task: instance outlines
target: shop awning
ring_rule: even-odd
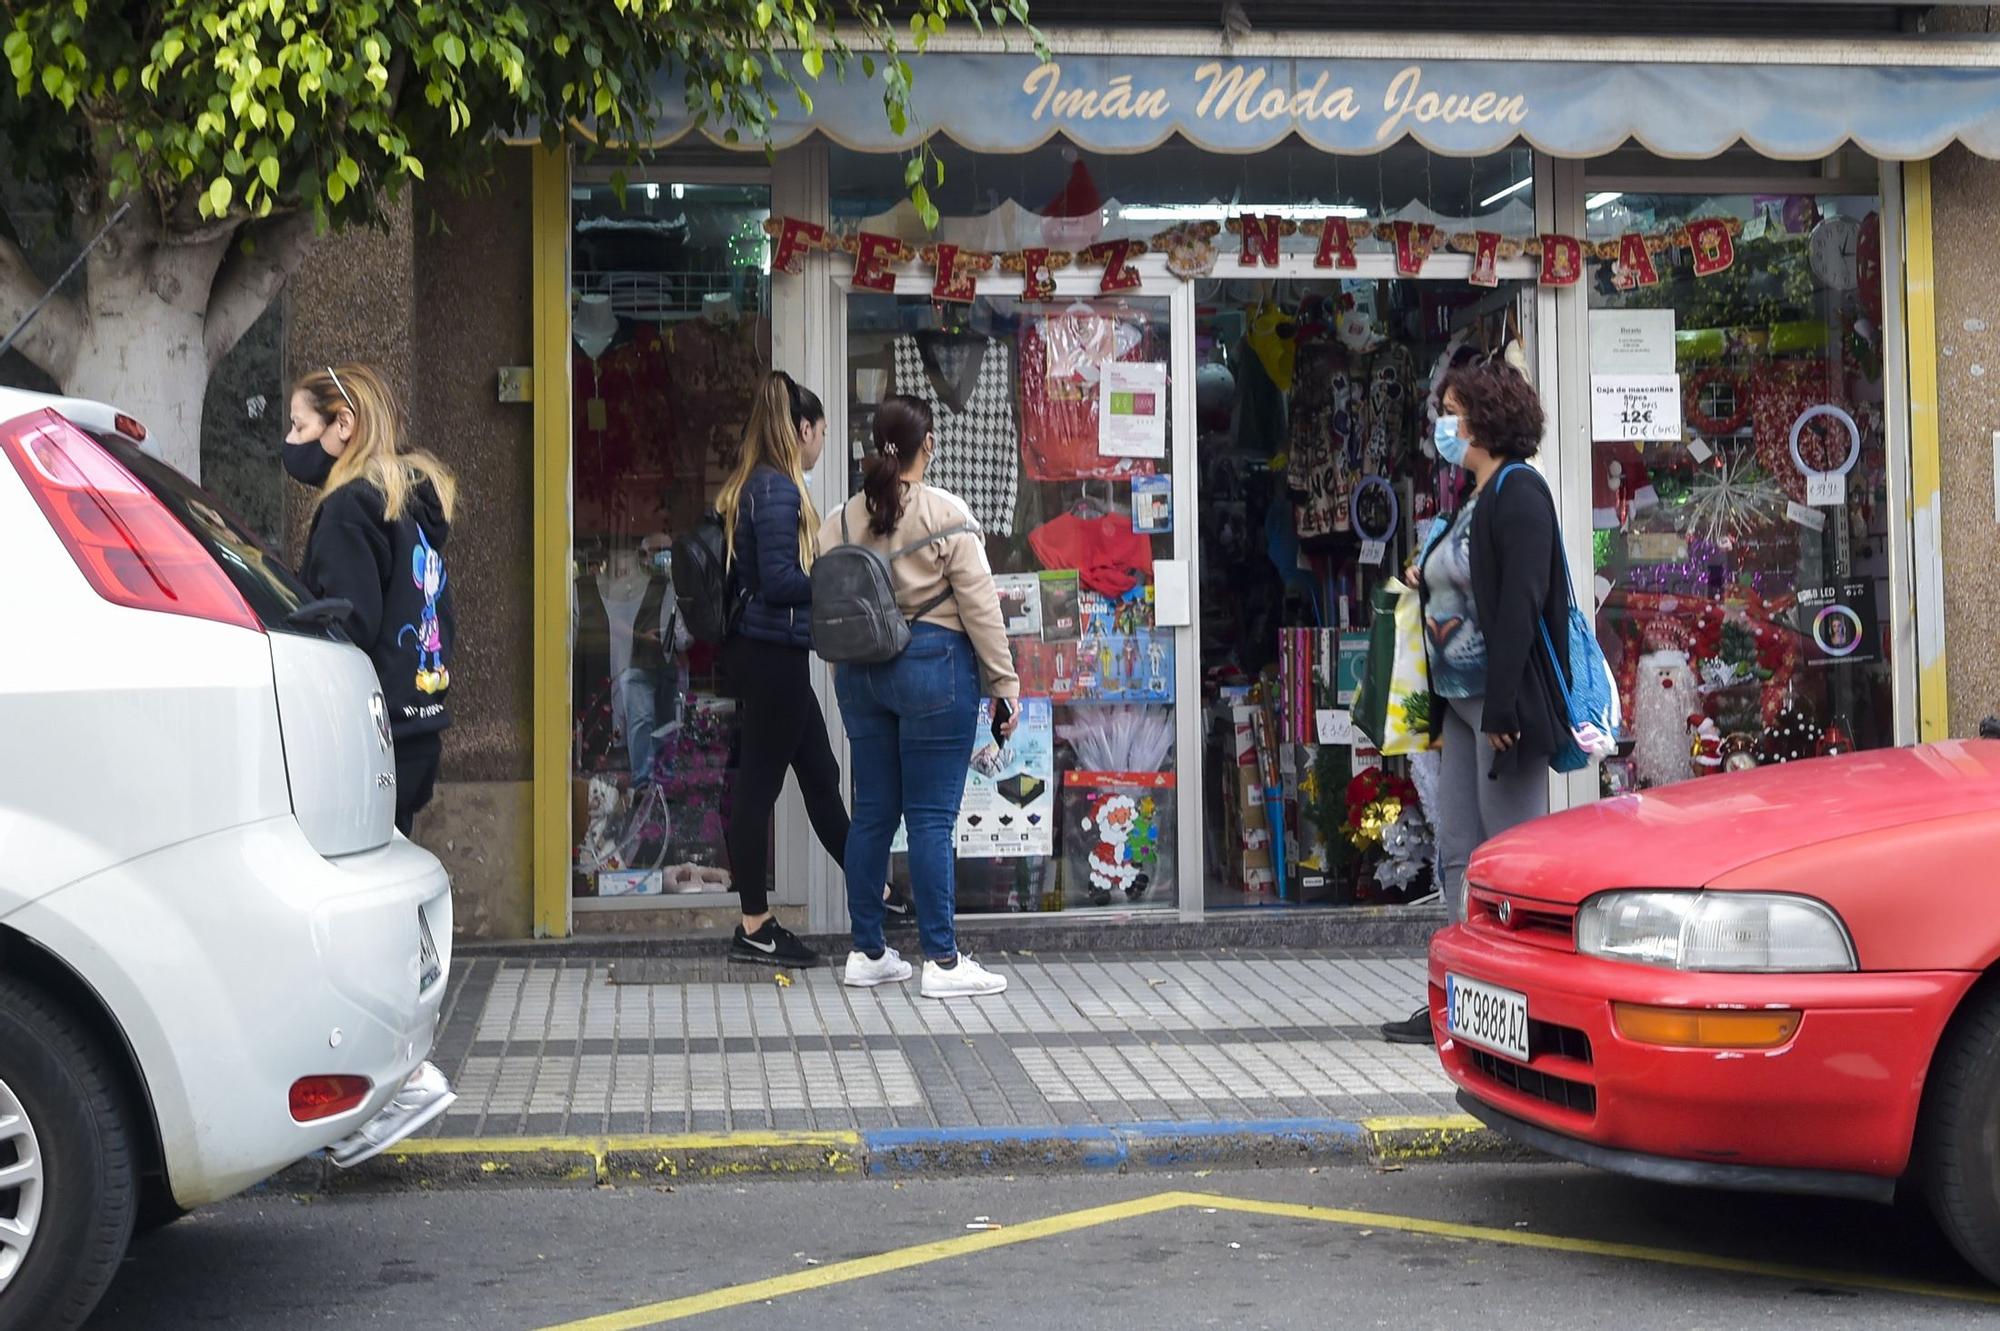
[[[1406,137],[1446,156],[1484,156],[1520,140],[1564,159],[1597,157],[1633,141],[1662,156],[1701,160],[1741,143],[1772,159],[1821,159],[1850,144],[1874,158],[1926,159],[1956,140],[1984,157],[2000,155],[2000,45],[1984,39],[1920,39],[1824,43],[1563,41],[1563,59],[1464,58],[1453,43],[1419,38],[1405,44],[1426,54],[1232,56],[1059,49],[1055,61],[993,50],[936,51],[914,59],[916,117],[903,135],[890,131],[877,86],[854,71],[845,84],[828,77],[815,86],[812,116],[786,97],[771,139],[785,148],[818,131],[852,150],[905,151],[933,132],[978,152],[1024,153],[1060,134],[1086,150],[1108,153],[1142,152],[1177,134],[1210,151],[1234,153],[1261,151],[1293,134],[1332,154],[1368,155]],[[678,74],[664,72],[659,82],[661,147],[691,132]],[[1478,44],[1488,58],[1517,46],[1548,56],[1550,45],[1503,38]],[[1343,39],[1345,49],[1381,48],[1395,39]],[[1140,52],[1147,44],[1128,35],[1123,48]],[[1674,58],[1636,58],[1648,50]]]

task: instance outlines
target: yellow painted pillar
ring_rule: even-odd
[[[1905,312],[1909,373],[1911,497],[1915,557],[1913,565],[1917,610],[1917,699],[1918,739],[1926,742],[1950,737],[1942,574],[1941,429],[1939,406],[1938,343],[1935,295],[1931,163],[1922,160],[1903,167]]]
[[[534,931],[537,937],[565,937],[570,932],[570,866],[571,608],[572,586],[569,247],[569,151],[537,147],[532,173],[533,429],[533,827],[532,878]]]

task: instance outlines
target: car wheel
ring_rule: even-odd
[[[116,1273],[132,1233],[138,1191],[133,1156],[113,1068],[84,1028],[40,990],[0,978],[0,1331],[65,1331],[83,1324]]]
[[[1952,1026],[1935,1059],[1917,1146],[1927,1199],[1941,1227],[1959,1253],[1987,1279],[2000,1284],[2000,990],[1981,996]]]

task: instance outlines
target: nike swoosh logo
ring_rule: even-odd
[[[751,947],[763,952],[774,955],[779,945],[774,941],[769,943],[761,943],[752,938],[746,936],[741,940]]]

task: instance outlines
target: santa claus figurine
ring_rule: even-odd
[[[1691,751],[1692,771],[1697,777],[1721,771],[1723,759],[1722,751],[1723,737],[1714,719],[1702,714],[1689,716],[1689,724],[1693,732]]]

